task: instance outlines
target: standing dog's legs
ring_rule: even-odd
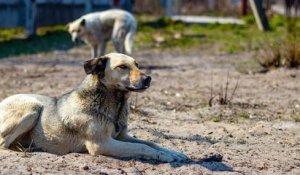
[[[91,52],[92,58],[96,58],[98,55],[98,45],[91,45]]]
[[[99,56],[103,56],[105,54],[106,48],[106,43],[107,45],[106,40],[105,42],[104,40],[100,42],[100,52]]]

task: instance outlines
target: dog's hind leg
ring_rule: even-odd
[[[2,131],[3,129],[3,133],[6,133],[6,135],[3,134],[3,137],[1,132],[0,140],[0,146],[5,148],[9,148],[14,141],[21,136],[27,132],[31,130],[36,123],[37,119],[39,115],[39,112],[31,112],[33,113],[26,114],[13,123],[8,123],[10,126],[5,125],[1,126],[1,131]],[[10,130],[8,133],[7,130]]]
[[[125,50],[125,54],[130,54],[128,55],[132,54],[133,45],[134,39],[134,35],[136,31],[136,24],[132,24],[130,27],[128,32],[125,37],[124,44]]]
[[[0,147],[5,148],[9,148],[11,145],[13,143],[19,138],[28,132],[34,127],[41,112],[43,108],[41,104],[32,101],[28,101],[28,98],[25,102],[20,100],[16,101],[10,100],[11,101],[5,104],[1,104],[0,113]],[[38,100],[33,99],[36,101]]]
[[[125,26],[124,22],[116,21],[113,28],[112,37],[112,42],[114,47],[117,52],[121,53],[125,53],[124,46],[124,40],[126,31],[125,30]]]

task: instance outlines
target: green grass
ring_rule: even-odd
[[[213,48],[215,51],[227,53],[236,53],[244,51],[257,51],[261,49],[264,44],[273,42],[286,36],[288,23],[286,18],[281,16],[275,16],[270,19],[270,26],[272,27],[272,31],[268,32],[262,32],[258,30],[253,16],[247,16],[242,19],[246,22],[246,25],[236,25],[228,24],[224,25],[216,24],[205,25],[191,24],[187,24],[180,22],[173,21],[168,18],[158,18],[150,16],[138,16],[138,30],[135,39],[135,50],[139,50],[155,48],[161,49],[172,48],[170,49],[177,48],[188,49],[193,48],[208,49]],[[0,29],[0,58],[25,54],[32,54],[42,52],[47,52],[55,50],[65,50],[71,48],[72,46],[71,40],[69,34],[65,31],[64,26],[59,26],[38,28],[38,34],[35,38],[27,39],[20,38],[20,36],[24,35],[24,30],[20,28],[7,30]],[[296,19],[293,26],[298,35],[300,32],[300,20]],[[161,41],[158,41],[157,37],[158,35]]]
[[[295,122],[300,122],[300,115],[292,115],[292,119],[293,118]]]
[[[238,114],[240,118],[249,119],[250,118],[250,114],[246,112],[241,112]]]
[[[219,117],[214,117],[210,119],[212,120],[210,121],[215,122],[221,122],[221,118]]]
[[[23,37],[24,38],[20,38],[24,35],[24,30],[16,30],[18,31],[17,35],[14,28],[10,33],[6,30],[0,31],[0,36],[6,36],[1,38],[0,39],[0,58],[19,55],[26,54],[31,54],[43,52],[47,52],[55,50],[64,50],[68,49],[72,47],[72,43],[69,34],[65,31],[63,26],[56,26],[54,27],[46,27],[38,29],[37,33],[39,34],[36,37],[27,39]]]

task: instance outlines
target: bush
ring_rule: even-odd
[[[258,59],[259,64],[263,67],[268,69],[273,67],[276,68],[281,67],[294,68],[298,68],[300,64],[300,38],[296,36],[292,37],[290,37],[278,40],[269,44],[262,49],[260,56]]]

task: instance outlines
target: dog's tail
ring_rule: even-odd
[[[129,54],[129,56],[132,52],[134,39],[134,35],[136,31],[137,25],[136,21],[135,20],[133,24],[132,22],[132,26],[131,24],[128,32],[125,37],[124,46],[125,44],[125,50],[126,54]]]

